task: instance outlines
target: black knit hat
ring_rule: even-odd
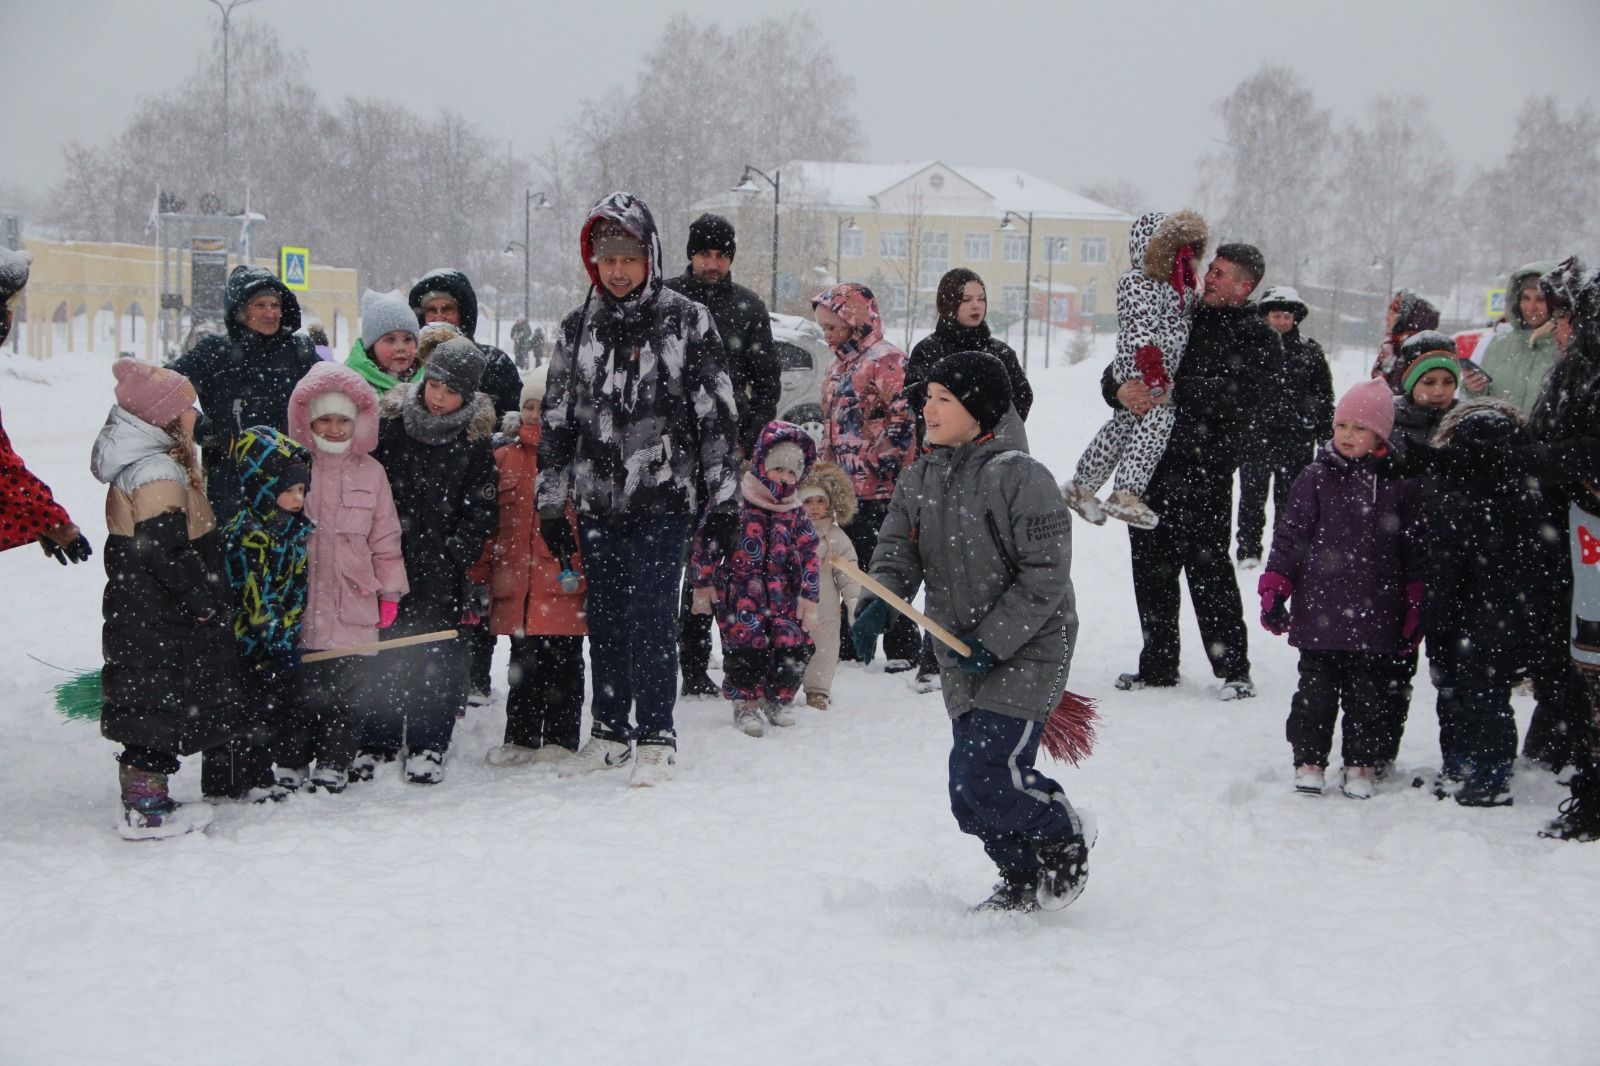
[[[977,351],[962,351],[947,356],[934,366],[921,388],[926,391],[926,383],[938,383],[951,392],[974,418],[985,433],[992,432],[1012,404],[1012,387],[1005,367],[993,354]]]
[[[736,255],[736,241],[734,227],[727,219],[719,215],[707,213],[697,218],[690,226],[687,244],[687,254],[690,259],[699,252],[714,250],[722,251],[731,259]]]

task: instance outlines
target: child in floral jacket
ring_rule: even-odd
[[[817,626],[819,597],[818,535],[795,490],[815,461],[815,444],[801,427],[775,419],[764,428],[742,481],[738,544],[720,565],[712,561],[702,525],[692,559],[695,613],[716,613],[722,637],[725,697],[734,702],[735,725],[750,736],[763,736],[766,723],[786,727],[795,723],[786,707],[797,691],[813,648],[810,632]]]

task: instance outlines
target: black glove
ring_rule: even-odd
[[[577,541],[567,516],[563,513],[556,516],[540,516],[540,534],[545,544],[559,563],[564,567],[568,566],[570,561],[577,551]]]
[[[713,564],[719,564],[731,555],[737,545],[737,514],[731,510],[718,509],[707,512],[702,527],[703,542]]]
[[[71,563],[82,563],[94,554],[90,543],[79,531],[71,540],[64,544],[59,544],[47,535],[40,535],[38,540],[45,553],[55,559],[60,565],[65,566]]]
[[[976,640],[969,640],[970,655],[963,656],[958,653],[952,653],[954,662],[963,673],[975,676],[985,674],[999,664],[996,656]]]
[[[1282,635],[1288,632],[1290,627],[1290,614],[1287,598],[1280,593],[1271,593],[1270,605],[1261,614],[1261,623],[1267,631],[1276,635]]]

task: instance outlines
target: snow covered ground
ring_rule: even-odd
[[[1101,826],[1087,893],[1066,912],[1024,917],[972,917],[993,876],[979,844],[959,834],[944,801],[948,721],[939,701],[872,667],[843,666],[833,711],[798,710],[799,726],[757,741],[735,731],[721,701],[680,702],[681,757],[675,781],[657,790],[628,790],[621,774],[561,782],[549,770],[493,771],[482,762],[504,723],[501,708],[474,709],[458,728],[447,783],[429,790],[403,785],[395,772],[339,796],[300,796],[274,809],[225,807],[206,836],[137,846],[119,840],[113,746],[51,709],[57,670],[98,666],[100,559],[64,571],[27,548],[0,554],[0,753],[0,1061],[11,1064],[342,1062],[429,1063],[989,1063],[1028,1056],[1042,1062],[1201,1064],[1599,1062],[1600,848],[1536,838],[1564,792],[1547,774],[1519,770],[1514,808],[1469,811],[1396,783],[1369,802],[1293,796],[1283,722],[1295,681],[1295,653],[1251,624],[1257,700],[1220,704],[1186,607],[1184,684],[1174,692],[1116,693],[1111,684],[1140,648],[1124,531],[1076,526],[1074,575],[1083,622],[1071,687],[1103,699],[1100,750],[1081,770],[1045,764]],[[100,546],[104,492],[87,473],[88,448],[112,400],[108,353],[42,363],[0,354],[0,407],[13,442]],[[1042,371],[1035,346],[1034,452],[1063,476],[1106,412],[1095,389],[1103,359]],[[1401,762],[1437,764],[1432,691],[1420,678]],[[1334,362],[1340,389],[1364,375],[1364,355],[1349,351]],[[180,798],[199,794],[196,763],[174,779]],[[1252,621],[1254,573],[1240,575]]]

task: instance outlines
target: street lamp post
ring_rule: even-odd
[[[851,233],[858,232],[860,228],[853,216],[848,217],[841,217],[836,224],[836,247],[835,270],[836,281],[842,281],[842,234],[848,229]]]
[[[208,0],[222,13],[223,68],[223,132],[224,136],[223,155],[223,198],[231,196],[231,124],[229,104],[230,83],[229,58],[230,17],[233,9],[256,0],[230,0],[225,4],[218,0]],[[223,208],[227,211],[227,204],[224,198]]]
[[[525,189],[525,223],[524,240],[521,244],[524,254],[524,318],[530,317],[531,271],[531,211],[535,206],[539,209],[553,209],[553,205],[548,200],[543,192],[537,194]]]
[[[752,175],[760,177],[774,189],[772,254],[770,306],[768,310],[776,310],[778,293],[777,286],[779,255],[779,206],[781,198],[781,171],[775,170],[771,176],[746,163],[740,182],[733,187],[731,191],[748,193],[760,191],[752,180]]]
[[[1031,249],[1033,225],[1033,213],[1029,212],[1025,215],[1010,211],[1005,211],[999,229],[1005,232],[1014,232],[1016,228],[1013,219],[1024,219],[1027,230],[1027,239],[1024,269],[1024,332],[1022,361],[1024,372],[1028,366],[1028,350],[1031,304]]]

